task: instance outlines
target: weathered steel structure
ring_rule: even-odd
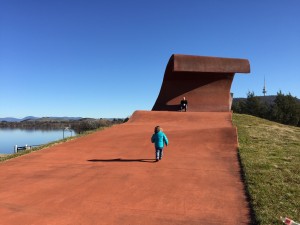
[[[230,111],[232,98],[230,94],[230,89],[235,73],[250,73],[250,65],[248,59],[225,58],[184,55],[174,54],[170,58],[166,68],[163,81],[160,92],[152,110],[155,111],[175,111],[179,110],[179,106],[180,100],[185,96],[189,102],[188,111],[201,112],[209,111],[216,112],[223,112]]]

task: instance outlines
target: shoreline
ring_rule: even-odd
[[[6,153],[8,154],[0,153],[0,158],[5,157],[10,155],[12,154]]]

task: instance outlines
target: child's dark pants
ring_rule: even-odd
[[[163,155],[163,148],[156,148],[156,158],[157,160],[161,160]]]

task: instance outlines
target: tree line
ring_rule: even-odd
[[[242,100],[237,101],[233,101],[232,108],[233,112],[237,113],[253,115],[259,117],[284,124],[289,125],[296,126],[300,127],[300,103],[298,99],[290,94],[290,93],[286,95],[279,91],[274,100],[275,101],[269,102],[262,100],[262,97],[255,96],[254,92],[247,92],[247,98]]]
[[[78,134],[82,133],[86,131],[97,129],[103,127],[108,127],[116,124],[120,124],[124,122],[124,120],[122,119],[114,119],[110,120],[106,119],[81,119],[79,120],[66,120],[62,121],[50,120],[45,121],[33,120],[27,120],[19,122],[8,122],[4,121],[0,122],[0,128],[8,128],[12,129],[16,128],[20,129],[37,130],[55,130],[64,129],[67,127],[73,130]]]

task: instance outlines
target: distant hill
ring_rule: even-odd
[[[32,116],[29,116],[25,117],[19,121],[33,120],[35,120],[39,118],[37,117]]]
[[[22,118],[22,119],[10,117],[0,118],[0,122],[4,121],[9,122],[14,122],[31,121],[45,121],[43,122],[52,121],[62,121],[79,120],[83,118],[81,117],[40,117],[29,116]]]
[[[8,117],[0,118],[0,122],[29,122],[31,121],[44,122],[56,121],[60,122],[71,121],[79,121],[77,120],[84,121],[88,120],[90,121],[97,120],[99,119],[92,118],[74,117],[40,117],[28,116],[21,119],[12,117]],[[102,119],[112,121],[116,119],[125,119],[123,118],[100,118]]]
[[[40,117],[42,118],[37,118],[31,119],[21,120],[24,121],[28,121],[26,122],[33,121],[45,122],[54,121],[71,121],[83,119],[80,117]]]
[[[12,117],[10,117],[0,118],[0,122],[4,121],[9,122],[18,122],[26,120],[33,120],[38,119],[38,117],[28,116],[21,119]]]
[[[13,122],[19,122],[21,119],[14,118],[10,117],[6,117],[4,118],[0,118],[0,121]]]

